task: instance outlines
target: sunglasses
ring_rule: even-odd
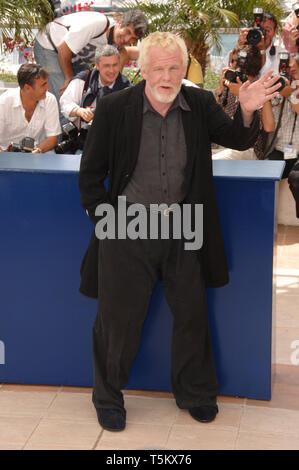
[[[31,72],[31,74],[29,75],[33,76],[38,75],[39,71],[41,70],[42,66],[37,64]]]

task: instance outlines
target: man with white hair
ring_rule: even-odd
[[[253,112],[274,96],[279,85],[273,85],[279,77],[270,78],[271,71],[252,84],[246,81],[240,89],[239,98],[240,104],[232,121],[216,102],[211,92],[181,84],[186,72],[188,55],[184,41],[172,33],[155,32],[141,42],[139,61],[144,80],[136,86],[112,95],[100,101],[83,153],[79,177],[82,204],[94,222],[98,222],[99,206],[107,202],[115,208],[119,196],[126,197],[128,208],[137,203],[146,209],[149,221],[153,205],[166,204],[169,210],[160,211],[158,221],[158,238],[144,237],[133,239],[120,233],[116,238],[92,239],[82,266],[81,292],[87,295],[96,295],[90,272],[99,258],[98,294],[99,309],[93,330],[94,380],[93,401],[100,425],[109,431],[119,431],[125,428],[126,412],[121,391],[127,383],[130,369],[138,350],[143,325],[153,289],[158,277],[162,280],[166,298],[174,316],[172,351],[172,388],[178,407],[188,410],[193,418],[201,422],[209,422],[215,419],[218,409],[216,402],[218,387],[210,336],[205,294],[205,286],[220,287],[228,283],[228,271],[220,227],[212,171],[211,142],[241,150],[248,148],[255,142],[259,124]],[[183,240],[173,236],[175,222],[170,207],[176,205],[188,204],[191,214],[191,221],[196,221],[197,206],[203,204],[203,227],[195,226],[195,231],[203,228],[203,245],[197,250],[185,250]],[[166,239],[161,232],[164,216],[170,219],[170,236]],[[107,190],[103,182],[109,172],[109,185]],[[132,217],[127,216],[127,224]]]

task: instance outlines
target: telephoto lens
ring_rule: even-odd
[[[265,38],[265,32],[261,26],[262,20],[263,22],[263,17],[264,11],[262,7],[255,7],[254,9],[253,7],[254,20],[255,26],[249,29],[247,36],[247,42],[249,45],[256,46],[262,39],[263,34]]]

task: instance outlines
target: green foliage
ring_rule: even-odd
[[[213,90],[217,89],[218,85],[219,85],[220,75],[211,68],[207,68],[206,71],[204,79],[204,88],[209,90]]]
[[[251,26],[253,19],[253,6],[263,6],[265,11],[269,11],[275,15],[278,21],[283,17],[284,13],[279,0],[166,0],[127,0],[121,5],[128,9],[137,8],[143,11],[149,20],[150,24],[150,32],[157,31],[170,31],[180,33],[185,40],[189,51],[200,63],[205,74],[206,58],[209,48],[215,46],[220,53],[221,45],[219,33],[221,28],[228,28],[246,26]]]
[[[0,81],[10,83],[17,83],[17,79],[16,75],[9,71],[4,70],[0,69]]]
[[[279,0],[226,0],[222,0],[223,6],[235,12],[238,16],[240,20],[240,24],[242,27],[247,26],[251,26],[253,21],[253,8],[258,6],[259,7],[263,7],[264,11],[270,12],[275,16],[279,23],[281,19],[285,16],[284,11]]]
[[[48,0],[0,0],[1,31],[4,39],[11,36],[18,39],[23,36],[25,43],[29,43],[32,38],[32,28],[43,28],[53,17],[53,13],[50,4]]]
[[[122,71],[123,74],[128,77],[128,78],[133,85],[135,85],[143,79],[139,69],[134,67],[125,67]]]
[[[231,26],[236,28],[239,24],[239,20],[236,14],[222,7],[220,1],[206,0],[172,0],[157,2],[154,0],[127,0],[124,5],[128,8],[138,8],[144,12],[150,21],[150,32],[157,31],[168,31],[180,33],[187,41],[193,44],[205,43],[207,41],[219,48],[220,47],[218,30],[222,27],[226,27]]]

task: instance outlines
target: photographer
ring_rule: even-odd
[[[258,25],[260,28],[261,35],[259,37],[262,39],[257,43],[255,44],[258,48],[263,57],[263,64],[259,76],[263,75],[265,73],[270,69],[274,70],[274,74],[278,72],[279,62],[279,52],[281,52],[282,48],[273,44],[274,39],[277,32],[277,21],[275,17],[269,12],[263,12],[261,21]],[[242,28],[239,34],[238,45],[240,46],[248,44],[248,34],[251,28]],[[255,20],[254,26],[258,26],[257,25]],[[262,10],[261,7],[257,9]]]
[[[230,62],[230,68],[224,68],[220,80],[219,85],[216,91],[216,100],[223,108],[228,116],[233,118],[239,103],[239,89],[246,80],[252,82],[256,80],[262,66],[262,57],[258,48],[254,46],[245,45],[235,47],[232,52]],[[257,140],[253,148],[244,151],[240,151],[227,148],[213,155],[213,159],[252,159],[261,158],[262,149],[264,145],[265,136],[263,130],[261,129]]]
[[[49,91],[48,78],[48,74],[47,70],[36,64],[27,63],[20,66],[17,75],[19,87],[8,90],[0,97],[0,144],[1,150],[5,150],[13,142],[19,144],[25,137],[27,142],[31,140],[32,144],[31,148],[23,149],[35,153],[44,153],[54,148],[57,143],[58,136],[61,131],[59,120],[58,106],[55,98]]]
[[[84,71],[75,76],[60,99],[60,104],[63,115],[77,126],[81,136],[79,147],[82,149],[87,132],[94,115],[94,110],[99,99],[108,94],[131,86],[130,82],[126,76],[120,73],[120,55],[116,47],[107,45],[97,49],[95,57],[95,66],[93,70]]]
[[[299,2],[295,2],[292,7],[294,11],[286,18],[283,29],[283,39],[284,45],[287,51],[291,53],[298,53],[299,37]]]
[[[285,160],[286,165],[283,173],[282,178],[288,178],[290,188],[296,202],[296,214],[299,219],[299,165],[298,161],[299,143],[299,121],[298,117],[299,111],[299,92],[298,87],[299,81],[299,54],[291,55],[289,72],[292,80],[291,86],[286,86],[275,99],[265,104],[262,110],[262,120],[265,131],[274,133],[271,137],[269,145],[266,151],[265,158],[271,160]]]
[[[75,74],[89,67],[94,61],[94,54],[97,47],[108,44],[112,44],[119,48],[125,55],[125,60],[130,59],[135,60],[139,56],[137,47],[126,48],[140,39],[147,33],[148,23],[144,14],[138,10],[132,10],[124,13],[122,19],[116,22],[102,13],[93,11],[77,12],[60,17],[51,22],[41,31],[36,36],[34,47],[34,53],[36,60],[50,70],[49,82],[51,92],[56,96],[58,103],[60,97]]]

